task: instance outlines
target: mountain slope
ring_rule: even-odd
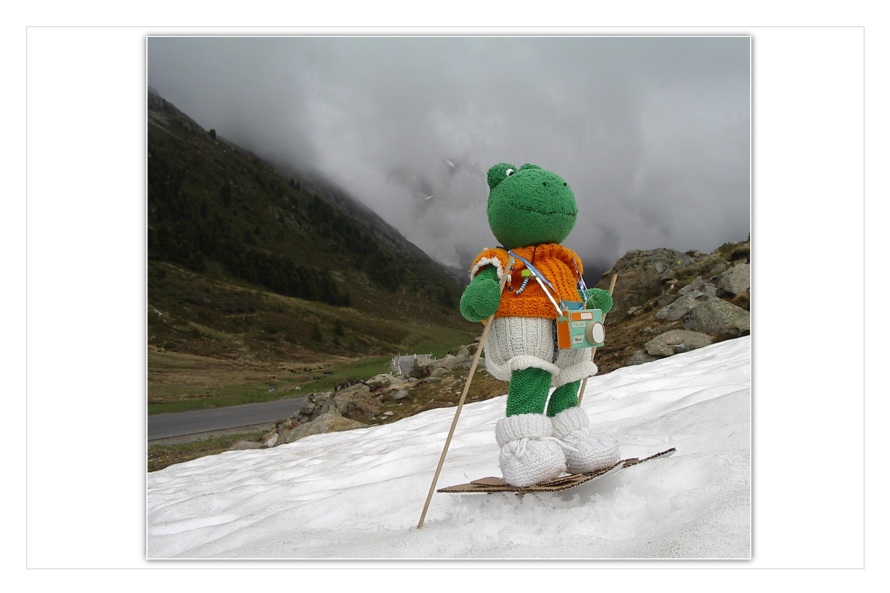
[[[149,92],[147,122],[148,322],[149,348],[218,357],[278,360],[344,352],[353,356],[390,354],[426,345],[442,347],[442,339],[455,346],[469,339],[475,328],[460,317],[456,305],[461,282],[372,213],[338,190],[281,174],[258,157],[204,129],[157,94]]]

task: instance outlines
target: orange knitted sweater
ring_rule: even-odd
[[[548,243],[535,246],[518,247],[512,251],[529,261],[555,288],[554,297],[558,301],[580,301],[581,297],[578,288],[579,274],[584,272],[579,258],[573,251],[555,243]],[[520,272],[527,267],[519,260],[515,260],[512,269],[507,271],[508,277],[495,317],[538,317],[556,319],[557,311],[536,280],[530,277],[524,288],[521,287],[525,279]],[[474,261],[470,273],[471,279],[486,266],[491,265],[497,270],[498,280],[502,278],[509,256],[506,250],[501,248],[485,249]]]

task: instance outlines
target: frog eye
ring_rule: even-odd
[[[494,189],[498,184],[508,177],[516,173],[518,169],[516,166],[510,163],[501,163],[489,168],[487,175],[487,183],[490,189]]]

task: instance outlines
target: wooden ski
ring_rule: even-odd
[[[565,475],[552,480],[525,487],[516,487],[510,485],[498,477],[489,477],[477,479],[465,484],[461,484],[439,489],[436,492],[447,493],[465,493],[482,492],[486,493],[507,492],[522,494],[536,492],[554,492],[569,489],[589,481],[653,459],[664,458],[673,454],[676,450],[674,447],[644,458],[630,458],[622,460],[610,467],[593,472],[578,474]]]

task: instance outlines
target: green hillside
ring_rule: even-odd
[[[290,369],[290,379],[296,384],[313,379],[319,368],[366,358],[413,352],[443,353],[473,339],[479,328],[464,321],[456,310],[461,288],[459,281],[390,228],[381,231],[381,220],[363,220],[299,179],[283,176],[260,158],[202,128],[161,97],[149,93],[147,127],[147,271],[149,374],[149,400],[170,402],[181,396],[213,401],[212,388],[187,389],[171,378],[187,359],[194,379],[201,376],[199,360],[206,360],[206,368],[218,369],[218,362],[261,365],[304,364]]]

